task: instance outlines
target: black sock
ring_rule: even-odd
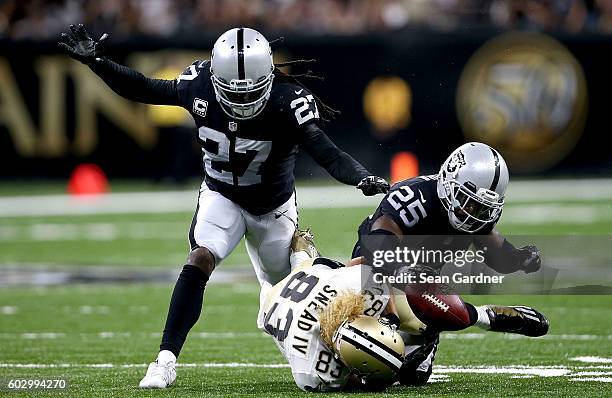
[[[197,321],[200,315],[202,309],[203,295],[205,286],[209,278],[201,269],[196,266],[187,264],[183,269],[177,280],[171,299],[169,309],[161,343],[160,350],[169,350],[178,358],[182,347],[186,339],[187,334]]]
[[[478,313],[476,309],[472,304],[465,302],[466,308],[467,308],[470,320],[470,326],[472,326],[477,322],[478,318]]]

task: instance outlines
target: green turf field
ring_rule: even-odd
[[[212,284],[207,287],[203,315],[184,348],[176,384],[167,391],[140,391],[135,387],[156,353],[173,283],[81,284],[50,287],[1,287],[0,295],[0,378],[66,378],[70,384],[66,391],[31,392],[32,397],[64,395],[92,397],[177,396],[283,396],[308,395],[298,390],[272,340],[258,332],[255,321],[258,305],[258,285],[252,280],[244,283]],[[612,296],[478,296],[467,299],[475,303],[523,304],[536,307],[548,315],[551,322],[550,336],[538,339],[516,338],[506,335],[485,333],[478,329],[446,335],[442,341],[432,382],[421,388],[392,388],[383,395],[470,397],[500,396],[612,397]],[[190,212],[151,214],[111,214],[0,218],[0,268],[46,269],[54,266],[81,268],[100,264],[122,272],[128,269],[148,270],[177,269],[183,264],[187,248],[186,235],[191,219]],[[552,209],[562,215],[566,207],[577,214],[595,209],[603,215],[588,223],[567,221],[561,216],[542,223],[507,219],[499,228],[507,234],[610,234],[612,230],[612,200],[599,199],[568,202],[538,202],[538,209]],[[300,224],[314,229],[320,251],[329,256],[346,260],[354,243],[356,225],[373,209],[359,208],[300,209]],[[244,270],[249,261],[242,244],[221,267],[231,271]],[[510,204],[506,212],[511,217],[530,203]],[[20,396],[27,394],[0,391],[0,396]]]
[[[158,266],[165,267],[182,265],[188,249],[187,234],[193,213],[162,213],[158,214],[105,214],[81,216],[56,216],[0,218],[0,264],[15,263],[78,265]],[[317,243],[323,253],[333,257],[343,258],[349,255],[356,239],[356,228],[366,216],[372,212],[371,208],[338,208],[332,209],[301,209],[299,214],[301,227],[311,227],[317,238]],[[608,234],[612,232],[612,219],[603,217],[601,221],[585,224],[558,222],[537,225],[500,222],[499,230],[508,234],[536,235],[543,234],[555,235],[576,234]],[[235,252],[223,263],[224,268],[249,263],[244,245],[240,244]],[[612,215],[612,201],[582,203],[586,207],[598,207]],[[32,250],[33,236],[37,249]],[[510,205],[507,210],[521,208]]]
[[[172,285],[135,285],[56,286],[48,289],[2,289],[0,303],[13,308],[13,315],[2,315],[0,369],[1,378],[61,377],[69,380],[70,385],[66,393],[73,396],[109,397],[160,396],[198,397],[203,396],[306,396],[294,386],[289,369],[282,366],[283,360],[271,339],[258,332],[255,325],[258,291],[256,284],[236,285],[212,285],[207,288],[203,315],[183,351],[176,384],[168,391],[140,391],[135,387],[145,371],[145,364],[154,358]],[[598,397],[610,396],[612,384],[598,381],[572,381],[579,378],[601,377],[612,372],[609,364],[584,363],[571,359],[586,356],[612,358],[611,336],[612,320],[609,315],[612,298],[599,296],[513,297],[494,297],[500,303],[520,303],[535,306],[549,315],[552,327],[547,339],[510,339],[500,334],[485,335],[478,329],[442,340],[436,364],[440,366],[433,383],[421,388],[391,388],[387,395],[498,396],[517,396]],[[19,368],[16,364],[55,365],[59,367]],[[491,300],[485,297],[472,297],[472,303],[483,304]],[[33,392],[32,396],[55,396],[58,392]]]

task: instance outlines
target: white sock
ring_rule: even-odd
[[[292,252],[290,256],[290,260],[291,268],[292,270],[296,266],[302,262],[311,258],[307,252],[303,251],[299,251],[297,252]]]
[[[487,306],[474,306],[477,312],[478,316],[478,318],[475,324],[475,326],[476,326],[483,329],[488,330],[490,329],[490,319],[488,315],[486,310]]]
[[[160,351],[157,358],[158,364],[167,364],[171,362],[176,362],[176,357],[171,351],[167,350],[164,350]]]

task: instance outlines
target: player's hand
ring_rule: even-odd
[[[536,272],[540,269],[541,265],[541,257],[540,250],[536,246],[532,245],[528,245],[518,249],[524,257],[521,265],[521,269],[526,273]]]
[[[350,267],[358,265],[366,264],[367,261],[365,257],[364,256],[361,256],[353,258],[346,263],[345,262],[345,267]]]
[[[90,64],[103,55],[103,47],[106,40],[108,39],[109,35],[105,33],[96,41],[91,38],[87,32],[83,24],[79,24],[78,26],[70,25],[70,31],[67,33],[61,33],[61,37],[58,46],[66,52],[71,57],[85,64]]]
[[[361,190],[365,196],[372,196],[381,193],[386,193],[389,191],[390,187],[389,183],[384,179],[380,177],[376,176],[367,176],[361,180],[356,188]]]

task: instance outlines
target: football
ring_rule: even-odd
[[[470,320],[469,313],[465,304],[459,295],[455,294],[448,285],[441,283],[415,283],[405,285],[405,293],[409,304],[415,315],[425,324],[440,331],[455,331],[464,329],[470,326]]]

